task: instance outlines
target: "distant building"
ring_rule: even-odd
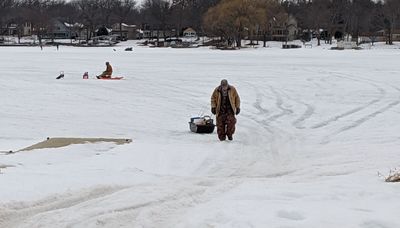
[[[192,28],[190,27],[186,29],[183,31],[183,36],[186,37],[196,37],[197,35],[196,31]]]
[[[47,33],[47,36],[52,38],[59,39],[70,39],[72,36],[72,30],[68,27],[66,23],[64,23],[59,20],[54,20],[52,29]]]
[[[382,41],[386,41],[389,40],[389,34],[387,30],[382,30],[378,32],[379,38],[380,36]],[[392,34],[392,41],[400,41],[400,29],[393,29]]]
[[[53,22],[52,26],[48,29],[46,31],[43,37],[45,38],[52,39],[73,39],[84,38],[87,36],[87,32],[84,28],[84,25],[79,23],[72,23],[74,24],[69,23],[59,20],[53,20]]]
[[[166,31],[160,30],[144,30],[142,31],[143,37],[141,38],[151,39],[162,38],[166,38],[171,37],[176,35],[176,32],[171,30],[164,30]]]
[[[298,24],[296,19],[291,15],[286,16],[282,18],[276,18],[274,17],[269,23],[270,36],[270,40],[275,41],[292,41],[298,37],[299,33]]]
[[[28,22],[25,22],[23,25],[23,34],[21,35],[26,36],[31,36],[32,34],[33,28],[32,23]]]
[[[84,25],[80,23],[74,23],[72,24],[65,22],[63,23],[70,32],[70,38],[73,39],[86,39],[86,38],[88,34],[87,30],[86,30]]]
[[[136,25],[130,25],[123,23],[121,24],[117,23],[112,25],[112,29],[111,34],[119,37],[120,40],[125,40],[140,39],[140,32],[137,27]]]
[[[0,28],[0,35],[10,36],[17,35],[18,33],[18,26],[15,24],[6,24],[6,25]]]

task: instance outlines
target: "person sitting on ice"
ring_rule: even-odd
[[[111,77],[113,70],[109,62],[106,62],[106,69],[101,75],[97,76],[98,79],[103,78],[111,78]]]

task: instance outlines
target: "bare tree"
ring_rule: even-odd
[[[160,33],[160,31],[163,31],[164,35],[163,34],[164,38],[166,35],[165,33],[167,28],[170,23],[171,17],[171,5],[169,1],[165,0],[146,0],[143,5],[143,13],[148,22],[153,30],[156,29],[157,33],[157,43],[159,43]]]
[[[353,38],[356,39],[357,45],[358,43],[360,34],[365,34],[369,33],[369,28],[372,23],[373,17],[374,3],[370,0],[354,0],[351,4],[351,9],[350,9],[352,13],[350,17],[349,26],[349,31],[352,35]]]
[[[244,37],[254,31],[256,27],[263,23],[267,20],[266,11],[266,5],[264,0],[254,0],[250,1],[244,0],[223,0],[217,5],[209,9],[209,11],[205,14],[204,25],[209,33],[220,36],[228,41],[228,45],[234,41],[237,47],[241,47],[241,42]]]
[[[385,29],[384,16],[384,6],[382,2],[376,2],[372,11],[372,16],[371,23],[369,26],[370,40],[371,38],[372,45],[374,45],[378,31],[384,30]]]
[[[100,21],[104,27],[110,26],[111,24],[111,17],[115,8],[118,3],[118,1],[114,0],[98,0],[99,5],[99,8],[101,16],[99,17]]]
[[[309,12],[305,19],[308,26],[314,31],[315,31],[317,39],[317,45],[320,46],[321,34],[321,30],[328,27],[329,21],[329,14],[330,16],[329,8],[331,3],[330,0],[315,0],[311,4],[307,4]],[[327,38],[326,36],[325,39]]]
[[[133,12],[135,10],[136,2],[135,0],[117,0],[116,4],[114,6],[113,12],[114,16],[119,24],[121,39],[123,35],[122,32],[122,24],[126,22],[129,17]]]
[[[52,24],[52,19],[49,14],[49,8],[52,2],[51,0],[22,0],[20,3],[19,8],[20,6],[24,13],[24,18],[32,24],[33,29],[33,33],[37,35],[39,42],[40,45],[42,45],[42,41],[43,37],[49,28]]]
[[[177,37],[182,34],[182,30],[188,27],[191,27],[197,31],[202,32],[202,28],[203,16],[207,11],[211,7],[216,5],[221,0],[172,0],[171,9],[171,22],[175,29],[176,28]]]
[[[101,22],[102,14],[101,16],[100,9],[100,0],[76,0],[72,2],[78,10],[79,14],[79,18],[83,21],[82,22],[85,26],[87,31],[86,38],[87,41],[90,40],[96,28]]]
[[[400,16],[400,1],[398,0],[386,0],[385,3],[384,9],[385,17],[385,24],[388,36],[387,39],[387,44],[392,45],[393,43],[393,32],[399,22]]]
[[[12,8],[15,7],[15,3],[17,3],[13,0],[1,0],[0,3],[0,33],[1,31],[1,29],[7,26],[5,26],[10,19],[11,15],[12,17],[11,12]]]

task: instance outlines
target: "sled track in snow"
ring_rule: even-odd
[[[246,83],[253,87],[256,92],[256,99],[254,103],[253,102],[253,107],[257,109],[259,113],[256,115],[265,115],[262,121],[257,121],[259,122],[268,125],[277,120],[286,116],[298,116],[296,119],[292,120],[292,124],[295,128],[300,129],[304,129],[303,123],[308,119],[312,117],[315,109],[313,105],[308,104],[298,99],[289,96],[288,94],[281,90],[278,91],[277,89],[271,86],[268,86],[268,91],[271,91],[275,99],[275,107],[280,113],[271,116],[267,116],[274,111],[265,109],[260,105],[264,102],[263,98],[265,95],[261,93],[257,87],[248,83]],[[289,102],[293,102],[294,104],[298,104],[301,106],[305,107],[304,113],[298,114],[296,109],[290,109],[285,107],[284,97]]]
[[[299,117],[299,118],[292,122],[292,125],[296,127],[298,129],[304,129],[303,123],[313,115],[315,110],[314,106],[313,106],[309,104],[298,101],[301,103],[305,106],[306,106],[306,110],[303,114],[303,115]]]
[[[372,119],[379,115],[384,113],[396,106],[400,104],[400,88],[395,86],[380,82],[387,87],[385,88],[377,85],[378,82],[369,79],[365,79],[358,77],[355,79],[350,74],[346,76],[336,76],[352,80],[365,82],[375,86],[380,92],[381,96],[378,98],[371,101],[365,105],[361,107],[354,109],[353,108],[354,112],[347,112],[347,115],[342,116],[341,118],[345,118],[374,106],[375,105],[379,105],[379,107],[375,108],[367,114],[358,116],[360,117],[355,116],[356,119],[351,122],[353,123],[340,127],[340,128],[324,138],[322,142],[324,144],[330,141],[329,138],[350,130],[355,128]],[[388,94],[389,88],[397,92],[393,94],[393,98],[389,99],[389,98],[384,101]],[[332,123],[338,120],[332,121]]]
[[[10,207],[4,212],[0,212],[0,227],[27,227],[31,228],[42,227],[51,227],[56,221],[58,227],[96,227],[100,226],[111,227],[169,227],[173,224],[179,223],[180,217],[184,217],[188,210],[194,208],[200,204],[204,204],[229,191],[242,183],[241,179],[233,178],[227,179],[201,178],[194,180],[186,180],[171,178],[170,180],[161,182],[157,184],[141,185],[128,187],[102,188],[94,189],[83,192],[77,192],[66,195],[61,195],[41,201],[32,203],[31,205],[23,205],[16,207]],[[176,186],[173,188],[168,188],[165,186]]]
[[[336,122],[341,119],[349,116],[366,109],[371,106],[378,103],[383,100],[387,93],[387,91],[383,88],[374,83],[368,82],[365,80],[356,79],[353,77],[347,76],[347,77],[340,75],[335,75],[338,73],[330,73],[332,77],[335,77],[349,80],[368,84],[369,85],[376,88],[379,92],[379,97],[368,102],[364,105],[357,107],[354,108],[350,110],[340,114],[332,117],[326,120],[312,126],[311,127],[312,129],[316,129],[324,127]]]
[[[293,99],[287,95],[282,91],[277,90],[271,86],[263,87],[259,85],[256,86],[250,83],[246,83],[255,91],[255,99],[251,105],[257,110],[251,114],[245,112],[241,115],[247,119],[247,121],[241,121],[240,126],[248,129],[248,137],[249,142],[244,143],[243,150],[244,154],[250,153],[252,158],[241,157],[235,158],[227,158],[228,162],[231,159],[233,160],[229,166],[238,168],[231,172],[230,176],[245,177],[260,177],[277,176],[289,174],[295,172],[296,168],[289,169],[285,166],[292,163],[288,153],[294,152],[291,147],[297,143],[296,138],[291,131],[286,129],[279,125],[276,121],[285,117],[289,118],[298,117],[293,121],[288,121],[293,125],[288,125],[301,129],[301,125],[304,121],[312,116],[314,112],[314,108],[299,100]],[[299,107],[306,107],[304,112],[296,116],[296,111],[285,107],[285,101],[293,102]],[[274,109],[270,110],[262,106],[264,99],[270,93],[273,95]],[[270,163],[281,164],[271,169]],[[267,116],[275,112],[279,112],[275,115]],[[289,103],[288,106],[294,106]]]
[[[284,104],[282,96],[272,87],[270,87],[270,89],[274,95],[276,100],[276,102],[275,104],[277,109],[280,110],[280,113],[274,115],[267,118],[268,123],[269,122],[272,122],[277,120],[282,117],[287,115],[291,115],[293,112],[293,110],[286,108],[285,108],[283,104]]]
[[[253,107],[257,109],[260,112],[257,114],[262,115],[268,115],[270,111],[266,109],[264,109],[261,105],[263,101],[263,95],[259,90],[258,88],[254,88],[256,92],[256,99],[254,103],[253,102]]]
[[[305,111],[301,114],[296,115],[300,117],[291,122],[294,127],[298,129],[302,129],[304,128],[303,124],[307,119],[311,118],[314,113],[315,108],[311,105],[304,102],[299,99],[296,98],[296,99],[288,95],[285,91],[281,90],[278,92],[282,95],[278,96],[280,97],[280,101],[284,101],[283,100],[282,97],[286,97],[287,101],[291,101],[295,104],[298,104],[305,107]],[[289,109],[283,108],[284,111],[287,112],[287,115],[293,115],[297,114],[296,109]],[[274,92],[274,93],[278,93],[276,89],[272,88],[271,90],[275,91]],[[282,110],[283,103],[280,106]]]
[[[45,200],[29,203],[11,203],[2,206],[4,207],[0,212],[0,227],[16,227],[23,224],[28,220],[33,217],[41,214],[45,214],[49,213],[53,211],[61,211],[67,208],[70,208],[75,206],[81,204],[100,198],[110,195],[125,188],[125,187],[102,187],[89,190],[81,191],[78,195],[74,194],[58,195],[44,199]]]
[[[367,121],[377,116],[378,115],[383,113],[387,111],[400,103],[399,99],[398,101],[395,101],[376,111],[372,113],[357,120],[351,125],[346,126],[340,129],[337,133],[338,134],[351,129],[357,127]]]
[[[368,101],[364,104],[335,115],[321,122],[314,124],[309,127],[304,126],[305,121],[313,116],[316,108],[312,105],[304,102],[297,98],[290,97],[285,91],[279,90],[271,86],[264,87],[259,85],[256,86],[248,83],[256,92],[256,98],[252,105],[258,111],[253,115],[244,114],[245,117],[259,124],[272,135],[276,134],[278,129],[283,128],[273,123],[284,117],[297,118],[291,121],[293,127],[299,130],[313,130],[322,129],[329,126],[333,129],[320,136],[323,144],[330,142],[330,138],[357,127],[368,121],[400,104],[400,88],[381,82],[354,76],[349,74],[345,74],[334,72],[322,72],[330,76],[316,79],[325,80],[323,84],[330,83],[325,79],[333,77],[358,83],[370,86],[377,91],[376,97]],[[270,91],[275,100],[275,110],[269,110],[262,106],[266,91]],[[298,104],[304,106],[306,110],[301,114],[297,114],[299,108],[286,108]],[[316,84],[320,91],[325,89],[322,85]],[[351,120],[350,124],[341,120]],[[285,106],[285,101],[290,102]],[[309,77],[306,81],[312,81]]]

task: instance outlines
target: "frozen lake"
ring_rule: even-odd
[[[98,138],[128,138],[134,140],[131,144],[117,145],[110,143],[78,144],[60,148],[34,150],[7,155],[0,153],[0,227],[213,227],[336,228],[340,227],[381,228],[399,228],[400,184],[385,182],[377,173],[388,174],[389,170],[400,167],[400,76],[400,49],[379,48],[356,51],[335,51],[322,47],[308,49],[284,50],[276,47],[227,51],[212,50],[208,48],[184,49],[134,47],[134,52],[124,52],[125,47],[135,45],[130,43],[119,46],[99,48],[47,47],[42,51],[37,47],[0,47],[0,151],[17,150],[51,137]],[[210,95],[223,77],[236,87],[242,102],[236,133],[232,142],[220,142],[215,134],[201,135],[189,132],[188,122],[190,117],[210,113]],[[114,67],[114,75],[124,76],[126,80],[114,81],[95,80],[94,76],[104,70],[106,60]],[[65,72],[65,79],[55,80],[61,70]],[[90,80],[82,80],[83,72],[89,72]]]

